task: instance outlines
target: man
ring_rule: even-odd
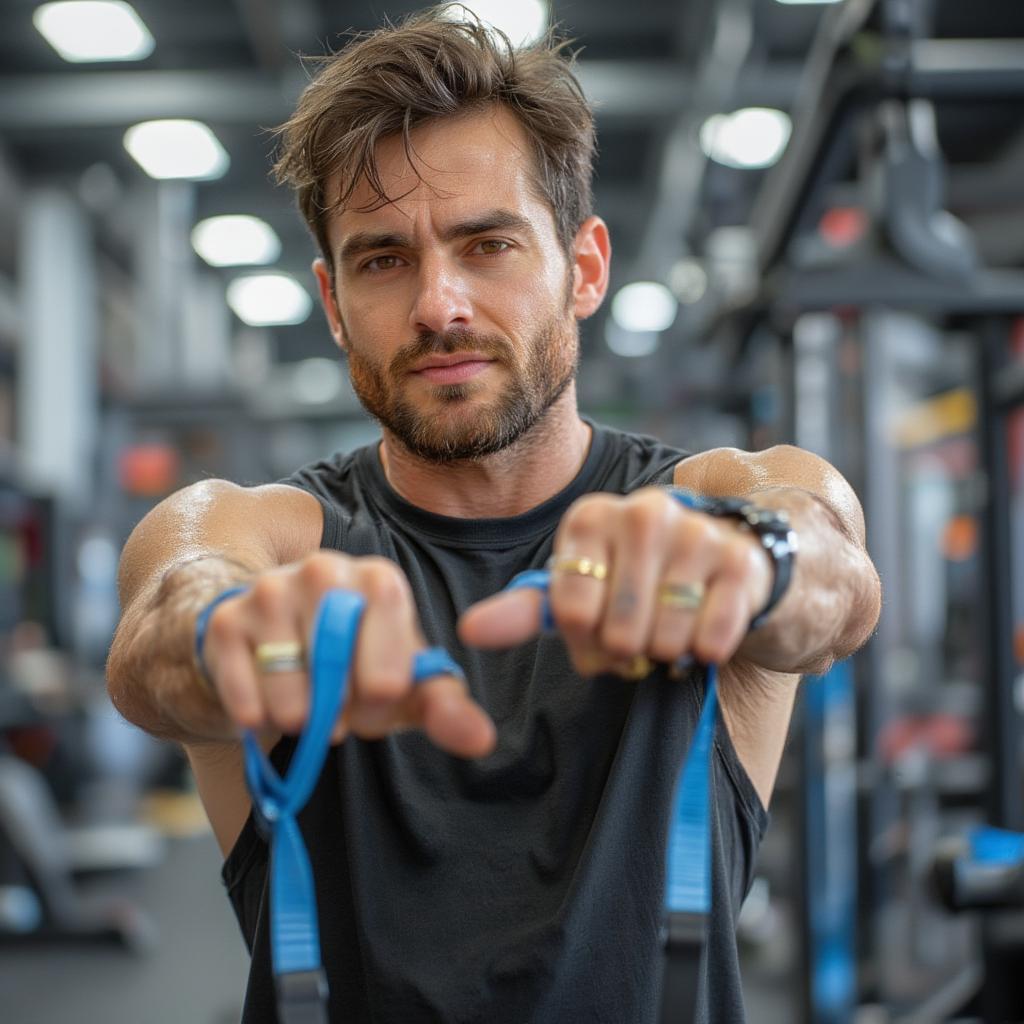
[[[799,676],[852,653],[872,631],[879,609],[878,579],[865,552],[861,508],[846,482],[828,463],[795,448],[686,454],[581,420],[576,408],[577,322],[596,311],[607,290],[610,245],[606,225],[590,211],[593,121],[565,58],[546,44],[517,54],[474,24],[454,24],[435,11],[362,39],[326,61],[285,128],[278,174],[297,188],[301,208],[322,250],[313,267],[333,339],[347,356],[354,390],[382,428],[381,444],[305,467],[283,484],[248,489],[209,480],[170,496],[136,527],[122,555],[122,615],[108,669],[111,699],[131,722],[184,745],[225,857],[225,882],[254,958],[243,1021],[274,1021],[267,934],[267,846],[249,816],[238,730],[259,729],[276,767],[287,764],[308,709],[307,680],[298,657],[278,656],[307,641],[320,596],[337,587],[366,596],[350,691],[327,766],[301,819],[315,872],[332,1019],[399,1022],[654,1021],[657,1010],[660,906],[671,786],[700,712],[702,672],[668,672],[682,655],[721,665],[722,716],[713,763],[713,906],[699,1019],[743,1020],[733,929],[761,834]],[[772,557],[756,532],[736,516],[688,510],[666,490],[670,484],[708,498],[742,496],[768,512],[783,509],[800,541],[798,558]],[[541,633],[539,595],[500,591],[517,572],[549,563],[555,633]],[[410,684],[412,656],[428,644],[446,647],[467,673]],[[192,657],[197,618],[207,620],[200,667]],[[229,587],[248,587],[212,605]]]

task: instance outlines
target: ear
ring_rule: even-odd
[[[600,308],[608,287],[611,251],[610,237],[607,226],[601,218],[593,216],[585,221],[578,231],[574,243],[573,294],[574,312],[577,319],[586,319]]]
[[[347,351],[347,343],[344,333],[344,329],[335,294],[333,280],[331,271],[323,257],[318,257],[313,262],[312,269],[318,285],[320,300],[326,316],[331,334],[337,346],[343,351]]]

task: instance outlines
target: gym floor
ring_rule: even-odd
[[[209,1024],[237,1024],[240,1017],[248,957],[219,879],[220,856],[212,837],[206,832],[192,837],[168,839],[166,859],[157,867],[128,877],[118,876],[116,888],[110,883],[94,883],[89,893],[99,899],[108,891],[137,904],[159,926],[154,949],[135,954],[113,945],[86,944],[46,945],[8,945],[0,948],[0,987],[3,1024]],[[787,1024],[787,1002],[775,985],[759,984],[757,970],[745,970],[749,1024]]]
[[[0,1019],[8,1024],[234,1024],[240,1019],[247,967],[245,948],[219,879],[220,856],[212,836],[205,832],[197,837],[168,839],[166,859],[156,868],[117,878],[116,890],[110,882],[93,884],[89,894],[101,898],[107,890],[136,903],[159,927],[153,950],[135,954],[113,945],[76,943],[61,945],[9,945],[0,949]]]

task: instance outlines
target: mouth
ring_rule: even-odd
[[[463,352],[444,355],[432,356],[424,360],[413,369],[412,374],[436,384],[454,384],[464,382],[476,376],[494,363],[494,359],[475,352]]]

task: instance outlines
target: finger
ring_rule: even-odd
[[[656,586],[661,577],[671,538],[668,528],[672,518],[679,514],[665,495],[653,494],[633,501],[623,509],[619,526],[615,535],[612,561],[613,565],[604,619],[600,632],[601,647],[616,659],[628,659],[647,651],[654,619]]]
[[[434,677],[416,686],[403,705],[401,719],[396,725],[421,728],[432,742],[445,751],[460,757],[481,757],[490,753],[496,744],[496,729],[491,719],[472,698],[464,681],[456,677],[443,675]]]
[[[423,646],[408,585],[400,569],[385,559],[371,559],[360,565],[358,587],[366,598],[366,605],[360,622],[353,667],[348,723],[362,735],[383,734],[394,720],[399,704],[410,692],[412,685],[411,676],[414,650]]]
[[[247,639],[240,634],[234,638],[222,640],[217,649],[216,663],[213,669],[214,686],[227,716],[242,729],[256,729],[266,725],[267,715],[261,693],[261,689],[254,670],[251,647]]]
[[[490,649],[511,647],[524,642],[539,633],[542,628],[542,612],[544,597],[541,591],[531,588],[524,588],[520,590],[503,592],[481,601],[467,609],[460,618],[457,627],[460,640],[468,646]]]
[[[563,518],[556,536],[551,563],[550,597],[552,616],[570,647],[582,649],[594,644],[605,610],[608,593],[608,576],[612,555],[609,534],[618,506],[610,502],[606,496],[589,496],[573,505]]]
[[[658,661],[673,663],[682,655],[690,651],[700,609],[706,599],[706,581],[713,568],[713,546],[707,542],[707,532],[699,517],[688,516],[676,532],[676,546],[657,588],[654,618],[649,647],[651,657]],[[687,608],[684,601],[686,590],[694,587],[705,590],[697,608]]]
[[[258,651],[265,644],[299,644],[305,649],[304,628],[295,608],[292,588],[283,576],[274,574],[262,577],[254,584],[248,596],[248,609],[255,618],[250,656],[260,689],[269,724],[285,733],[294,734],[300,732],[308,716],[309,702],[309,683],[306,671],[264,671],[259,664]]]
[[[729,660],[741,643],[746,633],[750,619],[749,600],[743,580],[732,576],[720,575],[712,579],[703,605],[697,619],[691,648],[700,661],[709,664],[721,664]]]

